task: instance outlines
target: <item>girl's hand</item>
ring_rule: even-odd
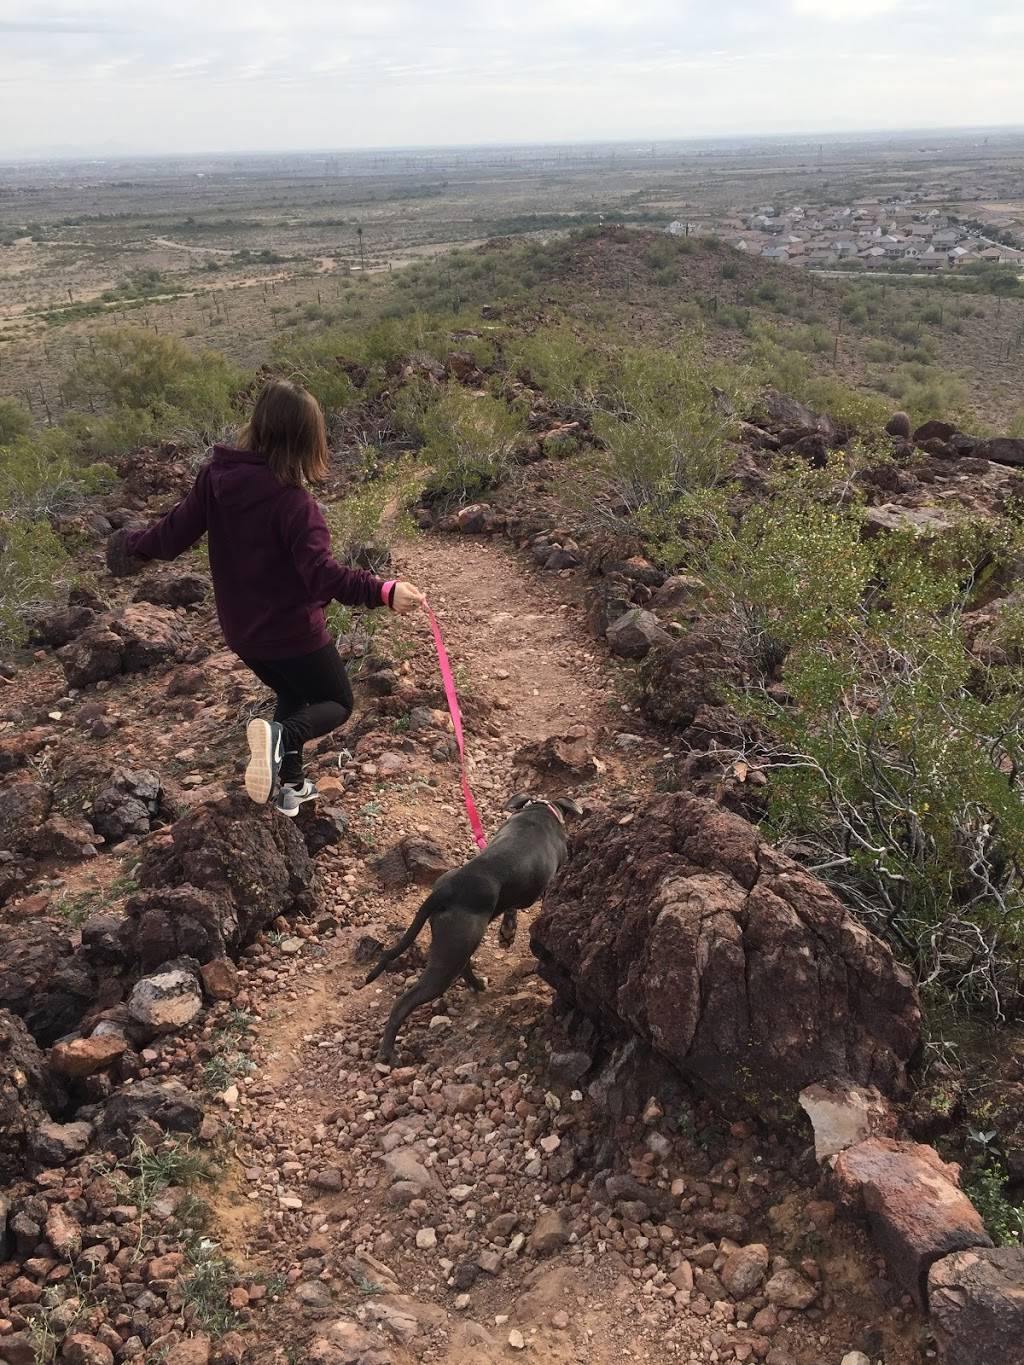
[[[391,609],[400,615],[405,615],[426,604],[426,595],[413,585],[400,580],[396,585]]]

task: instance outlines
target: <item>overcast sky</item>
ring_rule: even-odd
[[[692,137],[725,134],[1024,124],[1024,0],[84,0],[82,0],[0,0],[0,156],[49,152],[175,152]]]

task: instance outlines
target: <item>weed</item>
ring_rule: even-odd
[[[135,1173],[127,1185],[128,1200],[138,1208],[141,1214],[148,1211],[157,1195],[170,1186],[188,1186],[211,1179],[209,1168],[204,1158],[186,1142],[167,1141],[155,1150],[136,1140],[127,1164]]]
[[[995,1243],[1001,1246],[1018,1246],[1024,1243],[1024,1209],[1010,1201],[1006,1194],[1007,1174],[1001,1162],[994,1155],[988,1154],[972,1165],[964,1180],[964,1189],[981,1216],[987,1230]]]
[[[186,1250],[189,1272],[182,1278],[182,1290],[186,1313],[192,1324],[215,1335],[221,1335],[233,1329],[239,1321],[237,1313],[229,1306],[229,1296],[237,1277],[229,1262],[219,1254],[218,1244],[208,1237],[200,1237],[190,1244]]]

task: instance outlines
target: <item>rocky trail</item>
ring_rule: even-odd
[[[400,932],[423,896],[422,886],[391,894],[380,887],[368,863],[343,842],[320,857],[322,883],[347,901],[343,927],[318,942],[289,937],[240,976],[271,992],[255,1031],[249,1071],[224,1094],[232,1130],[211,1233],[235,1260],[280,1290],[253,1325],[254,1359],[336,1362],[499,1361],[524,1356],[544,1362],[637,1360],[815,1362],[839,1365],[851,1346],[879,1344],[857,1258],[871,1264],[857,1232],[842,1232],[828,1272],[807,1256],[791,1261],[760,1243],[740,1250],[680,1215],[680,1206],[724,1206],[741,1181],[768,1185],[752,1134],[740,1125],[715,1163],[690,1138],[663,1134],[658,1107],[616,1136],[599,1121],[576,1083],[587,1064],[550,1018],[551,992],[535,974],[524,921],[512,951],[499,949],[493,929],[476,960],[489,986],[479,997],[461,986],[412,1017],[400,1038],[401,1066],[391,1071],[374,1063],[374,1047],[405,972],[359,989],[376,943]],[[552,789],[522,765],[523,747],[575,730],[589,739],[582,776],[564,772],[553,783],[585,800],[611,800],[647,786],[662,752],[621,702],[614,669],[582,629],[570,581],[538,577],[498,542],[420,538],[396,552],[401,572],[427,589],[444,626],[469,712],[471,778],[486,825],[494,830],[511,791]],[[453,864],[472,852],[453,769],[423,783],[410,774],[376,787],[373,846],[390,847],[403,838],[434,840]],[[787,1241],[820,1245],[834,1210],[801,1194],[782,1177],[787,1197],[774,1213]],[[429,636],[417,628],[411,668],[421,675],[433,667]]]

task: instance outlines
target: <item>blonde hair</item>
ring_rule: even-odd
[[[239,447],[259,453],[281,482],[298,486],[324,480],[328,470],[328,447],[324,415],[316,398],[300,385],[286,380],[271,380],[264,386],[258,397],[250,421],[238,432]]]

